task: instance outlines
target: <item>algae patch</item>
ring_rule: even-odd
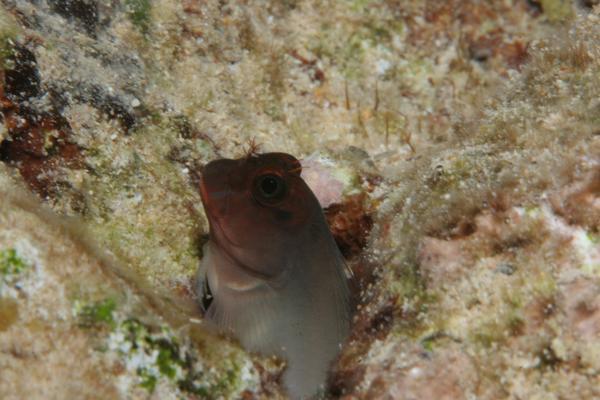
[[[540,0],[541,5],[544,13],[547,17],[550,22],[562,22],[570,20],[574,14],[572,6],[572,2],[567,0]]]
[[[194,352],[187,346],[181,343],[167,326],[150,326],[134,318],[129,318],[119,323],[109,338],[109,349],[115,351],[120,354],[127,369],[135,372],[139,379],[139,385],[152,393],[162,383],[172,383],[179,391],[201,396],[202,398],[235,397],[235,393],[244,383],[242,377],[242,367],[234,359],[226,360],[222,366],[206,368]]]
[[[131,22],[137,27],[145,34],[148,32],[151,21],[151,10],[152,6],[150,0],[126,0],[125,2]]]
[[[74,314],[78,316],[80,326],[88,328],[106,325],[113,327],[115,326],[115,322],[113,314],[117,307],[116,300],[112,298],[109,298],[89,304],[83,304],[77,301],[74,306]]]
[[[12,248],[0,251],[0,274],[1,282],[8,284],[13,283],[16,278],[30,267],[23,259],[18,256],[16,250]]]
[[[125,310],[120,301],[112,295],[92,301],[74,300],[72,311],[79,327],[91,333],[102,342],[95,348],[98,352],[115,354],[126,371],[135,378],[132,382],[126,379],[123,383],[129,387],[133,385],[159,396],[165,389],[169,392],[174,391],[182,396],[195,395],[205,398],[235,398],[236,394],[254,382],[256,386],[260,380],[258,375],[252,373],[252,365],[248,359],[237,357],[235,353],[214,363],[204,359],[202,354],[198,354],[192,344],[175,334],[169,326],[150,322],[133,316]]]
[[[17,250],[10,248],[5,250],[0,251],[0,296],[2,293],[2,285],[11,285],[15,283],[21,273],[27,270],[29,266],[26,262],[17,255]],[[19,305],[16,300],[9,297],[0,297],[0,332],[7,330],[12,324],[18,320],[19,316]]]

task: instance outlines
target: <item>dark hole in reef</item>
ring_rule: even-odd
[[[589,9],[591,9],[597,5],[600,4],[600,0],[580,0],[576,2],[582,7]]]
[[[7,58],[6,63],[10,67],[5,70],[5,76],[4,89],[6,97],[13,102],[24,102],[39,96],[41,92],[40,85],[41,81],[37,66],[36,58],[32,51],[21,45],[17,44],[12,49],[12,54]]]
[[[537,0],[526,0],[526,4],[530,12],[535,16],[537,16],[543,13],[543,8],[541,3]]]
[[[334,399],[342,398],[345,394],[361,382],[365,373],[365,366],[356,366],[355,368],[337,371],[328,379],[327,392],[327,398]]]
[[[474,44],[469,47],[469,57],[476,62],[483,63],[493,56],[493,51],[490,47]]]
[[[126,133],[135,125],[136,119],[128,106],[124,104],[120,98],[114,95],[109,94],[106,90],[96,85],[93,85],[81,91],[81,96],[77,96],[80,100],[88,103],[105,113],[109,117],[118,119],[121,123]]]
[[[542,370],[547,370],[556,371],[562,362],[553,349],[551,345],[548,345],[541,350],[538,355],[539,361],[538,368]]]
[[[495,254],[500,254],[508,251],[509,252],[513,251],[517,249],[523,248],[533,243],[532,238],[524,236],[517,235],[498,241],[494,243],[492,249]]]
[[[367,328],[367,334],[373,337],[378,339],[382,339],[386,336],[390,329],[393,321],[395,308],[395,304],[391,302],[384,305],[372,318],[369,322],[369,326]]]
[[[49,0],[50,7],[58,14],[70,20],[74,20],[90,35],[94,35],[99,21],[98,14],[98,3],[94,0]]]

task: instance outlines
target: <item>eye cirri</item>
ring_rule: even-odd
[[[284,153],[250,154],[240,159],[221,159],[210,162],[201,170],[200,189],[201,198],[209,223],[209,239],[203,250],[203,257],[198,271],[197,288],[198,298],[203,300],[206,320],[217,326],[220,330],[235,336],[246,349],[268,355],[277,355],[289,362],[283,380],[292,399],[304,399],[314,395],[326,381],[328,371],[349,331],[350,320],[349,291],[344,261],[329,230],[318,200],[301,176],[302,166],[295,157]]]

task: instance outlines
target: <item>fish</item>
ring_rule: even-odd
[[[318,200],[301,176],[302,168],[300,161],[290,154],[276,152],[259,154],[254,152],[238,159],[220,159],[208,163],[200,171],[199,187],[200,195],[209,224],[209,238],[203,249],[203,256],[198,269],[196,291],[205,312],[205,319],[216,325],[218,329],[234,336],[246,350],[264,355],[274,355],[288,361],[283,375],[283,383],[292,399],[310,398],[323,390],[331,364],[337,357],[350,329],[351,315],[349,284],[349,271],[330,231]]]

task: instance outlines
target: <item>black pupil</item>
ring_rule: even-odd
[[[279,177],[271,176],[266,176],[262,178],[260,184],[260,188],[263,194],[267,197],[274,197],[278,195],[282,188],[282,184]]]

